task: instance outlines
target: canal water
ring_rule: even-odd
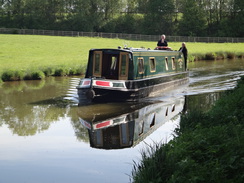
[[[78,77],[52,77],[39,81],[6,82],[0,85],[0,183],[79,183],[83,182],[90,183],[121,183],[130,182],[134,162],[139,162],[141,158],[141,152],[156,143],[165,143],[173,138],[173,131],[179,124],[181,112],[200,110],[206,111],[223,95],[223,91],[234,88],[238,79],[244,74],[244,60],[221,60],[219,61],[202,61],[189,63],[189,84],[165,92],[160,95],[146,99],[138,103],[118,103],[94,104],[87,106],[79,105],[75,88],[79,81]]]

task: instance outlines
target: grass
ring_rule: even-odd
[[[232,182],[239,183],[243,182],[244,176],[243,172],[244,166],[244,119],[244,105],[244,77],[242,77],[235,89],[231,91],[227,91],[226,96],[219,100],[211,110],[207,112],[202,112],[196,111],[183,115],[180,124],[180,128],[176,130],[178,136],[167,144],[158,145],[158,144],[143,151],[142,156],[142,161],[138,163],[134,163],[134,169],[132,173],[133,182],[147,183],[150,182],[165,182],[169,183],[174,182]]]
[[[51,75],[71,75],[84,73],[88,55],[88,51],[92,48],[115,48],[126,45],[129,47],[142,47],[154,49],[156,46],[156,42],[144,41],[135,41],[116,39],[100,38],[78,37],[63,37],[28,35],[0,35],[0,75],[5,74],[5,78],[0,77],[5,81],[8,80],[35,79],[39,79]],[[243,56],[244,43],[187,43],[187,47],[189,52],[189,58],[191,61],[195,60],[199,60],[199,58],[205,58],[205,54],[208,53],[216,58],[217,56],[227,58],[228,54],[230,58],[234,55]],[[182,43],[170,42],[169,45],[173,50],[178,50]],[[41,71],[38,76],[31,71],[36,72],[34,73]],[[19,73],[23,74],[20,76],[16,75]],[[25,76],[27,72],[29,76]],[[36,75],[34,79],[32,75]],[[9,76],[6,75],[10,72]]]

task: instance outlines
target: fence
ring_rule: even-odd
[[[92,32],[67,31],[47,30],[26,29],[6,28],[0,28],[0,34],[16,34],[35,35],[39,35],[60,36],[81,37],[92,37],[111,38],[115,38],[133,40],[153,41],[157,41],[159,40],[161,36],[159,35],[151,35],[133,34],[113,33]],[[179,36],[167,36],[167,40],[171,42],[196,42],[217,43],[239,43],[244,42],[244,38],[223,37],[199,37]]]

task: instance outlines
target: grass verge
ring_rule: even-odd
[[[142,161],[138,163],[134,163],[134,167],[132,174],[133,182],[147,183],[150,182],[203,182],[230,182],[241,183],[244,179],[244,174],[242,173],[244,169],[244,115],[244,78],[243,76],[234,90],[228,91],[225,97],[220,99],[210,111],[206,112],[202,112],[196,111],[183,115],[180,124],[180,128],[176,130],[177,136],[167,144],[157,145],[154,147],[148,147],[142,154]]]
[[[148,41],[133,41],[117,39],[101,38],[77,37],[60,37],[48,36],[26,35],[0,35],[0,80],[7,81],[29,79],[40,79],[49,76],[79,75],[84,73],[87,62],[88,53],[91,48],[116,48],[119,46],[138,47],[142,47],[154,49],[156,46],[156,42]],[[244,58],[244,43],[187,43],[187,47],[189,52],[189,61],[194,61],[204,59],[221,59],[239,57]],[[182,43],[169,42],[169,46],[174,50],[178,50]]]

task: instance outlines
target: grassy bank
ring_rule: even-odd
[[[129,47],[142,47],[154,49],[156,45],[156,42],[137,41],[133,41],[117,39],[93,38],[83,37],[63,37],[43,36],[21,35],[0,35],[0,77],[3,81],[29,79],[40,79],[51,75],[55,76],[83,74],[85,72],[85,68],[87,61],[89,48],[115,48],[126,45]],[[229,43],[186,43],[189,51],[189,60],[191,61],[203,59],[218,59],[238,57],[243,57],[244,43],[237,43],[233,44]],[[169,46],[174,50],[178,50],[182,43],[169,42]]]
[[[133,179],[134,183],[163,182],[232,182],[239,183],[243,182],[244,178],[243,169],[244,171],[244,112],[244,77],[242,77],[235,89],[231,91],[227,91],[226,97],[220,99],[210,111],[204,113],[195,111],[182,116],[180,124],[180,129],[176,130],[177,134],[179,135],[167,144],[159,145],[155,145],[155,147],[150,147],[142,153],[142,162],[134,165]]]

